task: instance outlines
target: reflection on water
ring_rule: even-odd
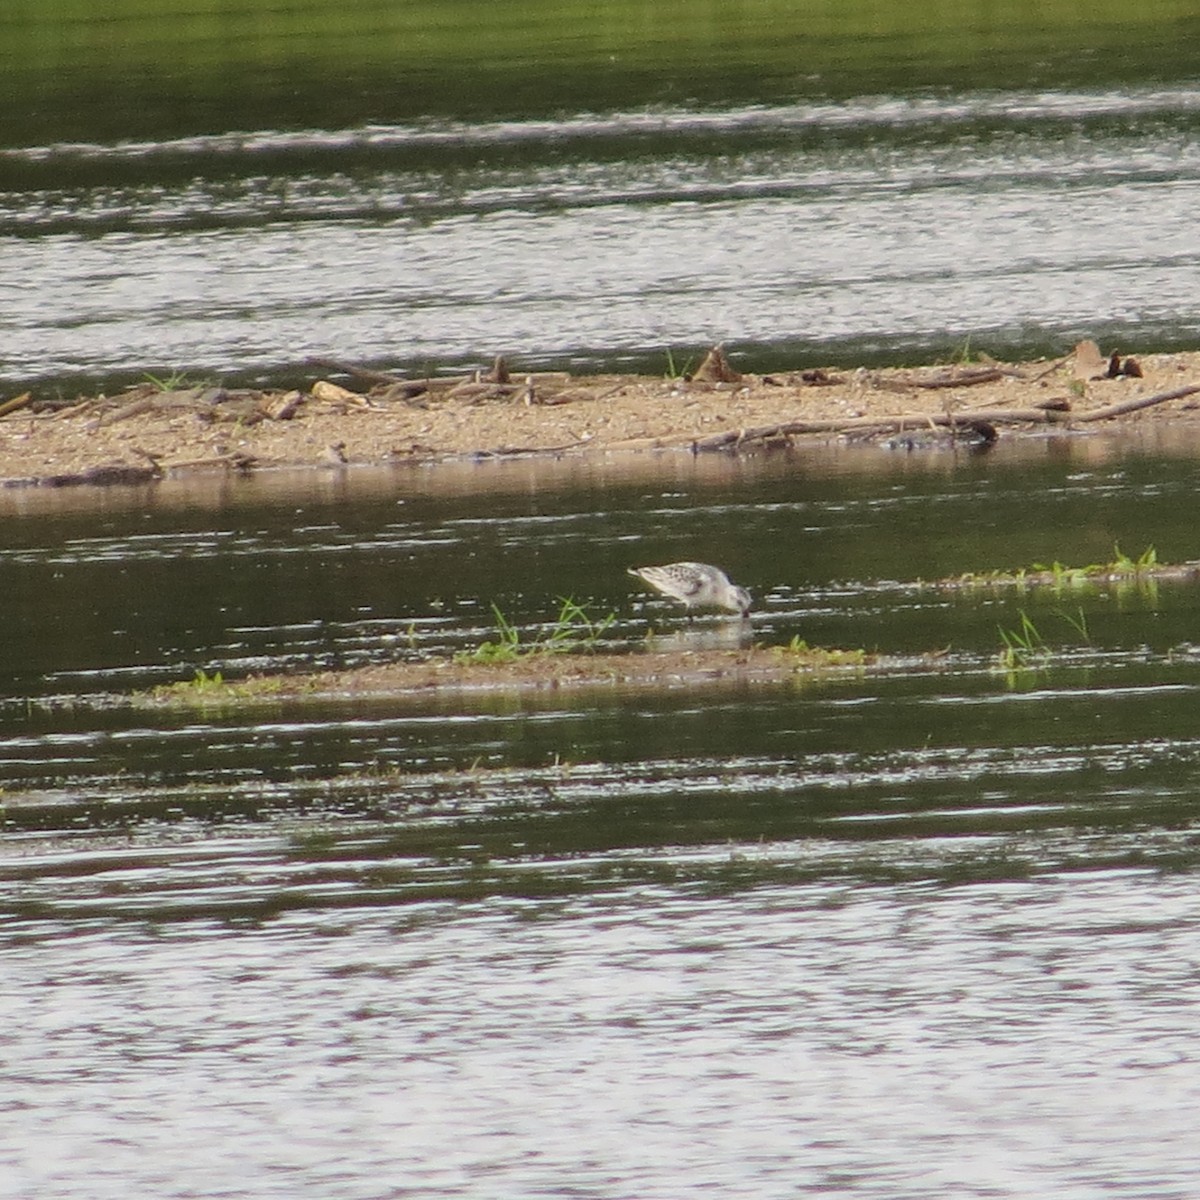
[[[2,643],[0,921],[7,1114],[0,1161],[18,1196],[253,1195],[781,1195],[1078,1197],[1130,1176],[1168,1180],[1152,1194],[1186,1196],[1196,1189],[1195,966],[1200,950],[1196,616],[1197,587],[944,593],[919,579],[1041,560],[1083,563],[1155,540],[1165,560],[1194,556],[1195,444],[1161,430],[1140,447],[1093,437],[1008,442],[984,458],[838,447],[763,458],[505,463],[434,472],[346,472],[339,481],[272,477],[165,484],[149,493],[6,493]],[[494,600],[526,634],[565,591],[616,614],[615,642],[682,649],[743,639],[740,620],[687,620],[624,576],[630,562],[717,557],[755,591],[752,638],[883,650],[887,666],[777,684],[463,694],[161,710],[116,704],[110,693],[205,671],[372,661],[467,645],[487,634]],[[1013,627],[1030,612],[1053,652],[1041,669],[996,671],[997,626]],[[944,648],[933,664],[904,654]]]
[[[689,652],[708,650],[727,650],[743,648],[754,644],[754,631],[752,619],[743,621],[739,618],[716,617],[702,619],[686,628],[663,634],[651,633],[645,640],[646,649],[652,652],[685,654]]]
[[[359,128],[326,133],[197,138],[144,146],[42,147],[5,156],[25,183],[0,194],[6,268],[25,283],[0,317],[7,348],[0,379],[134,378],[149,369],[290,382],[308,376],[305,357],[330,354],[418,371],[477,364],[502,350],[530,366],[667,368],[667,354],[722,340],[750,366],[935,357],[970,346],[1013,356],[1059,349],[1085,333],[1132,350],[1194,344],[1200,323],[1194,300],[1197,106],[1192,91],[1132,93],[869,101],[701,112],[625,113],[602,119]]]

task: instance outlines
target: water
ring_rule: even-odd
[[[0,491],[0,1193],[6,1197],[520,1197],[1187,1198],[1200,1188],[1195,1020],[1200,964],[1196,584],[1066,590],[942,589],[928,580],[1040,562],[1083,564],[1156,547],[1163,561],[1195,559],[1196,441],[1162,428],[1140,438],[1011,439],[981,458],[842,447],[779,456],[528,462],[169,482],[141,490]],[[720,339],[747,368],[1058,351],[1085,335],[1130,354],[1197,342],[1195,13],[1185,2],[997,5],[947,21],[944,6],[611,0],[592,6],[446,4],[221,6],[221,12],[9,0],[0,16],[0,387],[56,394],[179,369],[231,379],[305,382],[313,353],[439,371],[506,352],[522,364],[661,369]],[[192,676],[350,667],[454,653],[495,635],[494,603],[529,640],[569,596],[615,618],[603,648],[636,652],[648,630],[680,649],[737,635],[731,623],[690,625],[624,575],[630,564],[714,558],[755,595],[754,638],[879,651],[880,668],[784,683],[329,699],[175,709],[129,704],[133,692]],[[1051,654],[1033,669],[998,669],[1001,636],[1029,619]]]
[[[160,145],[38,151],[40,185],[0,197],[5,272],[25,282],[6,307],[4,376],[11,381],[134,378],[147,369],[286,383],[311,377],[304,358],[325,355],[419,371],[476,364],[504,351],[525,366],[661,370],[719,340],[746,366],[930,358],[969,346],[1011,355],[1061,350],[1085,334],[1129,350],[1194,344],[1200,325],[1194,286],[1198,263],[1192,221],[1200,188],[1195,92],[1005,97],[970,95],[935,102],[875,101],[700,113],[693,110],[482,126],[392,126],[321,134],[199,139]],[[87,182],[54,186],[81,172]]]
[[[245,22],[238,14],[115,13],[102,23],[72,0],[15,14],[0,52],[15,97],[0,125],[0,332],[5,346],[0,385],[60,391],[109,387],[153,372],[283,384],[311,382],[310,357],[328,355],[424,373],[478,365],[501,351],[525,367],[664,369],[721,340],[744,368],[924,360],[983,349],[1002,357],[1061,352],[1084,335],[1129,353],[1196,343],[1197,104],[1189,8],[1144,14],[1067,4],[998,7],[948,27],[940,12],[864,1],[830,13],[764,0],[756,6],[613,2],[587,14],[544,0],[498,19],[493,6],[464,5],[461,27],[421,5],[349,16],[315,0]],[[106,106],[80,102],[102,90]]]
[[[4,832],[0,893],[6,1122],[0,1161],[11,1196],[613,1196],[1189,1196],[1196,1190],[1197,1080],[1193,1031],[1200,948],[1196,608],[1195,584],[1070,593],[944,592],[917,580],[1043,559],[1079,564],[1155,542],[1165,560],[1190,557],[1196,447],[1167,433],[1139,444],[1095,437],[1013,441],[980,458],[845,448],[763,459],[493,464],[461,470],[353,474],[339,484],[273,475],[96,495],[5,493],[6,675],[0,729]],[[665,637],[704,638],[623,575],[626,563],[695,555],[716,543],[759,600],[755,637],[880,648],[887,669],[780,685],[373,699],[179,711],[130,708],[112,696],[195,670],[291,669],[445,652],[488,635],[493,598],[530,635],[564,589],[619,618],[608,639],[627,646],[654,624]],[[1042,670],[997,672],[998,626],[1013,627],[1029,612],[1054,653]]]

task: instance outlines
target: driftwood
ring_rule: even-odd
[[[1064,421],[1065,415],[1054,410],[1032,408],[1021,410],[974,411],[969,417],[944,414],[914,414],[892,418],[836,418],[801,420],[725,432],[692,441],[693,451],[702,452],[738,447],[747,443],[773,440],[802,434],[868,432],[899,432],[936,426],[977,433],[986,440],[995,440],[994,424]]]
[[[1074,412],[1062,401],[1050,401],[1044,406],[1015,409],[972,409],[965,413],[911,414],[890,418],[878,417],[809,419],[727,431],[691,441],[693,450],[699,452],[736,448],[749,443],[768,441],[802,434],[901,431],[937,426],[959,429],[1012,424],[1057,424],[1090,423],[1120,416],[1145,408],[1200,393],[1200,383],[1079,413]]]
[[[412,404],[421,396],[431,389],[431,381],[406,379],[401,376],[334,359],[319,357],[311,357],[306,360],[308,364],[343,373],[385,389],[383,393],[375,397],[386,402],[398,401]],[[416,403],[415,407],[422,407],[421,403]]]
[[[0,405],[0,417],[4,416],[21,409],[28,405],[32,399],[32,393],[28,391],[7,401]]]
[[[169,473],[214,467],[220,467],[242,471],[247,471],[258,465],[258,458],[237,450],[226,454],[174,461],[162,464],[162,470]]]
[[[1043,369],[1028,377],[1030,382],[1039,382],[1043,379],[1054,373],[1066,365],[1071,359],[1071,354],[1050,362]]]
[[[1075,420],[1081,422],[1091,422],[1115,417],[1173,400],[1200,393],[1200,384],[1194,384],[1167,392],[1116,403],[1105,407],[1080,414]]]
[[[273,420],[289,420],[297,413],[303,400],[302,394],[298,391],[292,391],[284,394],[263,399],[261,406],[264,415]]]
[[[391,401],[399,400],[423,407],[417,398],[429,393],[448,394],[454,397],[476,400],[491,399],[505,399],[527,392],[532,384],[565,387],[571,379],[567,372],[535,372],[526,375],[524,386],[513,381],[510,368],[503,356],[497,356],[490,371],[475,371],[467,375],[413,379],[332,358],[311,357],[306,360],[308,364],[343,373],[384,388],[382,393],[372,395],[372,399]],[[536,402],[543,402],[539,394]]]
[[[902,393],[913,389],[930,390],[960,388],[995,382],[1005,378],[1010,378],[1025,381],[1029,378],[1022,372],[1014,368],[994,367],[990,366],[942,373],[926,378],[901,377],[893,378],[872,377],[871,384],[877,389]]]
[[[384,372],[339,360],[322,357],[310,357],[305,361],[311,365],[334,371],[341,372],[374,384],[405,384],[411,382],[396,374]]]
[[[311,386],[310,393],[314,399],[337,405],[347,405],[358,408],[370,408],[375,407],[368,397],[360,393],[352,391],[330,381],[326,380],[318,380]]]
[[[100,408],[107,402],[105,398],[101,396],[74,401],[55,408],[46,414],[43,419],[50,421],[60,421],[68,419],[75,419]]]
[[[144,396],[120,407],[114,412],[101,414],[90,424],[89,428],[98,429],[102,426],[109,425],[152,411],[155,407],[154,397]]]
[[[939,389],[965,387],[996,381],[1008,377],[1024,379],[1024,375],[1014,370],[995,367],[989,367],[955,373],[948,375],[941,375],[927,379],[903,381],[914,387],[925,389]]]
[[[561,454],[589,444],[592,439],[584,437],[558,445],[546,447],[531,447],[509,446],[488,450],[478,450],[468,456],[474,459],[481,460],[497,458],[544,456]]]

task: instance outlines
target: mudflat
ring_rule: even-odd
[[[804,367],[762,375],[736,369],[717,348],[692,376],[671,378],[628,375],[574,376],[557,372],[523,372],[498,360],[492,370],[454,378],[405,379],[353,366],[314,368],[311,384],[288,392],[225,388],[215,383],[145,382],[113,396],[85,396],[69,401],[32,394],[0,395],[0,480],[9,486],[140,483],[185,472],[423,462],[479,457],[669,451],[736,452],[808,438],[994,439],[1038,427],[1078,428],[1105,422],[1200,421],[1200,351],[1124,357],[1102,354],[1092,343],[1083,343],[1059,359],[1024,363],[976,362],[878,370]]]

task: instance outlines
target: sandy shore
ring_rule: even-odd
[[[186,472],[435,461],[465,457],[679,450],[740,450],[807,437],[1001,437],[1047,424],[1071,428],[1103,422],[1200,421],[1200,352],[1139,356],[1135,363],[1109,360],[1085,346],[1059,360],[1016,364],[991,362],[885,370],[800,369],[763,376],[739,372],[722,362],[690,379],[625,376],[570,377],[559,373],[522,374],[518,368],[458,379],[394,380],[315,370],[311,387],[288,393],[225,389],[212,384],[166,389],[150,382],[115,396],[84,397],[68,403],[28,394],[0,397],[0,480],[9,486],[140,482]],[[1141,371],[1108,376],[1112,367]]]

